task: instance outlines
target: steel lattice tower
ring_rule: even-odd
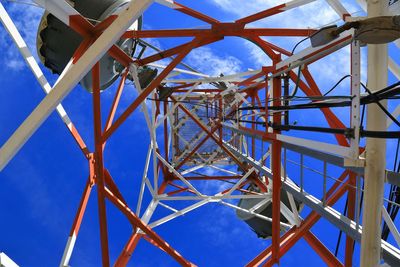
[[[384,207],[375,212],[382,213],[377,224],[363,228],[362,218],[365,209],[360,211],[361,194],[364,190],[367,199],[374,199],[383,207],[383,195],[376,195],[361,187],[371,160],[384,160],[381,153],[368,160],[368,149],[359,144],[365,132],[360,128],[363,96],[361,92],[361,48],[351,29],[329,43],[294,53],[265,40],[265,37],[311,37],[318,29],[284,28],[252,28],[249,24],[295,9],[314,1],[294,0],[228,23],[224,23],[172,0],[150,0],[132,1],[117,15],[112,15],[94,25],[65,1],[53,0],[33,0],[80,35],[83,41],[53,87],[47,81],[5,9],[0,3],[0,19],[20,50],[28,65],[47,95],[0,149],[0,169],[4,168],[11,159],[51,113],[56,110],[87,160],[90,171],[62,258],[61,266],[68,266],[92,189],[97,186],[97,194],[103,266],[127,266],[139,240],[144,239],[171,256],[182,266],[195,265],[178,252],[152,229],[210,203],[216,203],[232,208],[242,218],[253,218],[270,226],[271,245],[262,251],[254,251],[254,259],[246,266],[273,266],[303,237],[328,266],[353,266],[354,243],[363,241],[362,253],[370,255],[372,250],[365,238],[381,244],[381,258],[392,266],[400,266],[400,236],[395,224]],[[106,144],[134,112],[141,108],[144,115],[150,138],[137,206],[131,208],[115,182],[103,156]],[[232,75],[214,77],[178,67],[192,50],[221,41],[226,37],[240,37],[256,45],[271,59],[271,64],[258,69]],[[349,123],[344,123],[335,113],[332,106],[317,105],[336,103],[337,99],[324,99],[327,92],[319,87],[308,67],[345,47],[350,47],[351,78],[347,88]],[[61,104],[64,99],[91,70],[93,117],[95,148],[88,147]],[[133,30],[129,28],[151,5],[163,5],[205,23],[209,26],[201,29],[175,29]],[[289,82],[295,84],[316,111],[322,113],[329,128],[289,125],[285,118],[293,111],[283,109],[291,102],[287,86]],[[107,224],[106,201],[112,203],[131,223],[133,231],[116,262],[110,263]],[[177,46],[139,58],[128,54],[115,44],[121,38],[136,40],[147,38],[183,38],[192,39]],[[105,114],[100,92],[101,68],[99,61],[106,53],[117,60],[123,69],[110,111]],[[346,235],[344,258],[337,257],[312,232],[312,228],[322,217]],[[304,184],[305,157],[311,158],[323,167],[321,171],[315,171],[322,189],[320,194],[312,194]],[[132,79],[138,95],[120,116],[115,116],[127,79]],[[208,181],[230,183],[229,188],[211,195],[201,192],[195,184]],[[335,143],[318,141],[291,135],[289,131],[316,131],[322,136],[334,136]],[[143,88],[139,77],[142,66],[159,67],[160,73]],[[382,175],[379,186],[385,184],[399,185],[399,174],[386,170],[385,166],[376,166]],[[380,230],[382,219],[389,228],[397,244],[392,244],[371,233],[374,227]],[[354,19],[338,0],[325,0],[345,22]],[[157,207],[162,207],[172,212],[168,216],[151,221]],[[342,197],[347,197],[347,213],[339,212],[334,206]],[[386,49],[375,45],[369,50],[384,58]],[[197,172],[203,168],[213,168],[218,175],[205,175]],[[328,170],[328,165],[341,169],[341,175],[333,177]],[[369,130],[386,132],[387,128],[369,123]],[[179,211],[172,206],[176,200],[189,204]],[[400,78],[400,71],[391,60],[390,70]],[[375,82],[373,92],[385,87],[387,83]],[[161,67],[156,62],[173,57],[169,64]],[[368,116],[374,112],[384,114],[380,118],[386,126],[386,114],[371,109]],[[369,3],[370,14],[377,17],[376,7]],[[268,205],[271,215],[262,214],[260,210]],[[152,199],[148,204],[143,197],[147,191]],[[293,161],[293,154],[297,158],[296,167],[288,167]],[[305,205],[312,211],[306,214],[300,210]],[[384,65],[379,73],[387,76],[387,69]],[[368,74],[369,82],[376,80],[375,74]],[[380,145],[375,143],[369,143],[372,148]],[[392,116],[398,117],[398,107]]]

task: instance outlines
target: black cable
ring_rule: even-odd
[[[289,99],[296,97],[297,92],[298,92],[300,80],[301,80],[301,70],[302,66],[300,65],[298,68],[297,78],[294,91],[293,92],[291,95],[290,97],[289,95]]]
[[[292,56],[293,55],[296,49],[299,45],[311,37],[307,37],[303,39],[296,44],[293,48],[291,52]]]
[[[277,111],[294,110],[323,108],[340,107],[345,107],[351,105],[351,101],[342,101],[340,102],[317,102],[304,104],[300,104],[287,106],[273,106],[267,108],[270,110]],[[395,95],[400,94],[400,87],[396,88],[391,88],[394,90],[388,91],[385,89],[383,97],[380,92],[375,92],[370,95],[362,97],[360,101],[362,105],[367,104],[376,103],[382,100]],[[239,108],[239,110],[250,110],[265,109],[265,107],[260,107],[257,106],[253,107],[247,107]],[[383,109],[384,111],[392,120],[397,121],[396,124],[399,123],[398,125],[400,126],[400,124],[387,110]]]
[[[360,136],[363,137],[377,138],[394,139],[398,139],[400,135],[400,131],[372,131],[360,130]]]
[[[393,168],[393,172],[396,172],[397,166],[397,162],[399,157],[400,143],[400,137],[398,140],[396,152],[394,164]]]
[[[400,86],[400,81],[399,81],[395,83],[380,90],[373,93],[374,94],[382,93],[386,93],[386,92],[395,88],[399,86]],[[362,87],[366,86],[362,83],[360,84],[364,86]]]
[[[370,96],[374,96],[377,101],[376,102],[376,103],[389,118],[400,127],[400,123],[385,107],[379,102],[380,100],[375,96],[377,95],[372,94],[370,90],[362,83],[361,84],[366,91]]]
[[[327,96],[330,93],[340,85],[342,81],[350,77],[352,77],[351,75],[347,75],[343,77],[333,86],[333,87],[326,92],[323,96]]]
[[[335,253],[336,258],[338,255],[338,253],[341,241],[342,233],[343,233],[342,230],[340,230],[336,246]],[[344,210],[344,213],[342,214],[346,214],[348,206],[348,198],[347,196]]]
[[[300,69],[298,71],[296,83],[295,88],[292,94],[289,98],[294,98],[297,93],[299,86],[299,85],[301,78],[301,70],[302,66],[301,65],[297,67]],[[296,49],[299,45],[311,37],[306,37],[297,43],[293,48],[291,52],[292,56],[293,55]]]
[[[341,134],[346,136],[347,137],[354,137],[354,129],[348,128],[343,129],[341,128],[329,128],[321,127],[307,126],[287,125],[278,125],[274,123],[269,123],[269,126],[276,130],[287,131],[292,130],[305,131],[320,132],[324,133]]]
[[[400,93],[400,87],[396,87],[400,85],[400,81],[396,83],[391,85],[376,92],[371,93],[367,96],[361,97],[360,101],[362,105],[367,104],[380,102],[378,101],[382,100],[387,99],[391,97],[396,96]],[[351,101],[344,101],[340,102],[330,103],[322,102],[302,104],[287,106],[278,106],[274,107],[274,106],[269,107],[270,110],[281,111],[297,109],[307,109],[318,108],[341,107],[351,106]],[[243,107],[237,110],[249,110],[266,109],[263,107],[253,106],[255,107]],[[389,116],[390,113],[386,109],[385,113],[387,112]],[[365,85],[361,84],[367,89],[369,89]],[[390,118],[395,120],[391,114]],[[396,125],[398,122],[396,119]]]
[[[362,113],[361,116],[360,129],[363,129],[363,123],[365,115],[366,107],[366,105],[363,105]]]
[[[289,78],[290,78],[288,74],[284,76],[284,100],[284,105],[286,106],[290,104],[289,101],[288,96],[289,98]],[[289,117],[289,111],[285,111],[284,116],[284,124],[287,125],[288,125],[290,120]]]
[[[291,102],[298,101],[304,101],[308,100],[313,101],[321,100],[340,99],[351,99],[352,97],[353,96],[343,95],[339,95],[335,96],[294,96],[293,98],[290,96],[282,96],[278,98],[270,98],[268,99],[268,103],[278,100],[280,100],[284,101],[290,99]],[[260,102],[262,103],[266,103],[266,101],[264,100]]]

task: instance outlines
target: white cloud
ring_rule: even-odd
[[[22,6],[21,4],[10,4],[6,6],[6,9],[29,48],[37,61],[38,59],[36,49],[36,36],[39,23],[41,17],[43,13],[43,10],[39,8],[27,5]],[[4,52],[2,60],[4,65],[8,68],[14,71],[19,71],[23,69],[25,65],[25,63],[22,57],[13,42],[11,38],[8,34],[3,27],[0,31],[1,48]]]
[[[258,25],[266,23],[275,25],[275,27],[290,27],[294,28],[307,27],[314,27],[323,23],[328,23],[339,18],[330,7],[323,1],[316,1],[303,6],[268,18],[255,23],[255,25]],[[288,1],[273,0],[269,1],[262,0],[250,1],[228,0],[210,0],[208,1],[225,11],[235,15],[239,18],[253,14],[261,11],[281,4]]]
[[[207,47],[202,47],[192,51],[189,55],[186,60],[188,64],[202,72],[209,75],[214,76],[218,76],[221,74],[227,75],[236,73],[242,71],[242,62],[234,56],[228,56],[226,55],[220,56],[215,53],[215,51]]]
[[[325,1],[319,0],[283,13],[275,15],[251,24],[249,27],[292,28],[318,28],[327,25],[340,22],[340,18],[330,6]],[[269,1],[262,0],[250,1],[228,0],[209,0],[209,2],[217,6],[222,10],[230,14],[234,15],[236,19],[253,14],[272,7],[288,2],[288,1],[273,0]],[[328,60],[324,60],[322,68],[312,68],[317,73],[325,73],[328,80],[337,80],[344,70],[348,70],[349,62],[349,52],[344,50],[339,52],[339,54],[333,57]],[[271,61],[259,47],[247,41],[243,41],[245,47],[254,63],[254,68],[271,65]],[[285,38],[273,37],[271,38],[266,38],[266,40],[279,46],[289,51],[293,49],[294,45],[303,38],[292,38],[289,37]],[[360,7],[349,1],[341,1],[350,13],[359,11]],[[299,50],[310,45],[309,42],[305,42],[297,48]],[[236,8],[240,5],[240,8]]]
[[[7,53],[6,55],[11,58],[6,61],[6,66],[11,69],[17,71],[21,70],[24,66],[24,62],[21,60],[13,58],[13,54],[12,56],[11,53]]]

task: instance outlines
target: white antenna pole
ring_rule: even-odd
[[[366,153],[366,163],[364,191],[364,197],[363,230],[361,244],[361,262],[360,266],[370,266],[372,267],[379,266],[380,261],[381,243],[381,225],[382,219],[381,208],[383,204],[385,175],[386,161],[386,139],[367,138]],[[381,45],[368,45],[368,88],[373,92],[381,89],[387,86],[388,74],[388,51],[386,43]],[[367,130],[374,131],[386,131],[386,116],[377,104],[370,104],[367,109]],[[367,5],[368,17],[374,17],[386,15],[388,8],[388,1],[368,0]],[[383,106],[388,105],[382,101]]]

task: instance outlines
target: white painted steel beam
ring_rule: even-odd
[[[71,258],[72,254],[76,241],[76,236],[75,232],[72,234],[73,235],[68,237],[67,243],[61,260],[60,267],[66,267],[70,266],[68,264]],[[1,267],[1,264],[0,266]]]
[[[232,204],[231,203],[223,202],[225,201],[220,201],[221,204],[232,208],[238,210],[252,215],[256,217],[272,223],[272,218],[268,217],[265,216],[260,214],[253,211],[248,210]],[[289,229],[293,226],[291,225],[286,223],[280,222],[281,227],[283,227],[287,229]]]
[[[3,146],[0,150],[0,169],[1,171],[26,142],[61,102],[90,70],[121,36],[141,15],[153,1],[151,0],[144,0],[140,1],[136,0],[131,2],[126,10],[122,11],[116,19],[100,36],[88,49],[76,63],[71,66],[68,70],[63,72],[63,78],[55,85],[53,89],[41,102],[20,126]]]
[[[77,15],[81,15],[74,8],[65,1],[63,0],[33,0],[34,2],[45,9],[56,17],[60,20],[66,25],[70,25],[70,16]]]
[[[173,0],[156,0],[154,1],[160,4],[173,9],[177,9],[179,6],[175,4]]]
[[[338,155],[342,157],[351,159],[352,157],[352,150],[347,147],[331,144],[322,142],[295,137],[283,135],[278,134],[276,137],[279,141],[309,148],[315,150],[325,152],[329,151],[328,152],[332,154]]]
[[[236,182],[236,183],[229,191],[224,194],[226,195],[231,195],[233,191],[234,192],[249,176],[256,170],[253,168],[251,168],[240,180]]]
[[[18,265],[12,260],[3,252],[0,252],[0,267],[18,267]]]
[[[398,117],[400,116],[400,105],[398,105],[394,111],[392,113],[393,117],[397,118]],[[394,122],[389,118],[388,117],[386,127],[389,128]]]
[[[159,118],[157,118],[157,122],[155,128],[158,128],[164,121],[168,117],[174,112],[177,107],[178,107],[179,103],[175,103],[168,111],[163,117]],[[192,92],[194,90],[198,87],[199,83],[197,83],[189,89],[183,96],[178,99],[180,101],[184,101]]]
[[[161,206],[176,213],[177,212],[179,211],[166,204],[160,201],[159,204]]]
[[[145,165],[143,173],[142,180],[140,188],[137,206],[136,211],[136,213],[139,217],[141,213],[141,208],[143,200],[144,193],[146,185],[146,181],[148,181],[148,180],[147,176],[150,163],[153,146],[151,141],[149,145],[148,151],[147,153]],[[153,198],[155,196],[155,194],[151,185],[147,187],[149,188],[149,190]]]
[[[157,157],[168,169],[170,171],[176,175],[186,186],[192,190],[199,196],[203,196],[203,194],[202,194],[188,181],[172,166],[157,152],[155,152]]]
[[[185,146],[190,147],[191,143],[190,143],[183,137],[181,135],[178,131],[177,133],[175,133],[179,138],[185,145]],[[203,162],[207,161],[201,156],[199,152],[196,151],[194,154],[199,157],[202,162]],[[200,134],[201,129],[199,132]],[[187,150],[190,151],[190,150],[191,149]]]
[[[197,170],[198,170],[205,167],[205,164],[202,164],[195,166],[191,168],[181,172],[181,175],[185,175]]]
[[[142,223],[148,224],[157,207],[159,203],[159,200],[155,199],[153,199],[150,203],[141,219],[144,222]],[[138,232],[142,231],[139,228],[138,227]]]
[[[305,204],[347,234],[352,237],[355,241],[360,242],[362,233],[362,227],[358,224],[336,210],[329,206],[324,205],[322,201],[300,189],[300,188],[289,179],[282,178],[282,186],[284,190],[292,194],[294,198],[300,202]],[[383,240],[381,240],[382,257],[385,261],[394,266],[400,266],[400,250]],[[270,178],[272,178],[272,171],[267,167],[261,164],[257,161],[241,153],[238,149],[226,144],[228,149],[237,156],[244,160],[261,173],[266,175]]]
[[[364,210],[362,220],[364,229],[361,240],[361,255],[360,266],[366,266],[368,265],[375,266],[380,263],[381,255],[381,216],[382,218],[381,208],[383,204],[386,163],[386,140],[377,138],[366,138],[366,165],[364,179]],[[376,92],[387,86],[388,80],[388,49],[387,44],[371,45],[368,45],[368,81],[367,86],[372,93]],[[377,104],[367,105],[366,113],[367,131],[385,131],[387,116]],[[388,6],[388,1],[367,0],[367,8],[368,18],[379,17],[387,14]],[[387,101],[381,101],[382,106],[387,107]]]
[[[352,159],[352,150],[347,147],[326,143],[318,141],[311,140],[295,137],[280,134],[276,134],[276,139],[284,143],[293,145],[303,147],[320,152],[324,152],[328,155],[330,154],[339,156],[345,158]],[[242,131],[236,127],[232,125],[226,123],[222,123],[223,127],[233,130],[246,135],[247,133]]]
[[[195,72],[178,68],[174,68],[173,71],[173,72],[177,72],[179,74],[186,74],[200,77],[205,78],[211,77],[208,75],[197,72]],[[166,66],[161,64],[154,63],[150,63],[146,65],[149,66],[157,68],[164,69],[168,66]]]
[[[340,17],[342,19],[344,19],[345,16],[350,14],[339,0],[326,0],[327,2],[332,8]]]
[[[155,104],[152,100],[151,107],[151,115],[149,112],[147,104],[145,99],[141,104],[141,111],[143,112],[145,119],[149,132],[151,139],[153,151],[153,178],[154,192],[158,191],[158,182],[159,178],[157,162],[156,157],[156,152],[158,148],[158,145],[156,137],[156,128],[154,127],[155,123]],[[129,71],[133,78],[135,87],[139,96],[143,90],[141,87],[139,79],[136,65],[132,64],[129,67]]]
[[[165,194],[157,196],[157,200],[164,201],[187,201],[196,200],[209,199],[212,201],[216,202],[222,199],[264,199],[267,197],[271,197],[271,194],[267,193],[262,193],[264,194],[252,194],[246,195],[242,194],[236,195],[231,195],[227,196],[225,195],[219,194],[212,196],[202,195],[204,196],[168,196]]]
[[[208,167],[212,168],[219,171],[224,172],[230,175],[240,175],[239,173],[235,172],[225,169],[219,167],[214,165],[209,165]]]
[[[21,35],[2,4],[0,2],[0,20],[7,31],[11,37],[25,61],[28,66],[29,67],[45,93],[48,94],[52,89],[52,88],[41,70],[39,66]],[[72,123],[63,106],[60,103],[56,108],[59,115],[63,121],[70,130],[72,129]]]
[[[246,76],[253,76],[261,72],[262,70],[254,70],[250,71],[229,75],[228,75],[221,77],[213,77],[198,79],[181,79],[167,80],[164,82],[177,83],[185,82],[190,83],[197,83],[195,82],[202,83],[223,82],[240,82],[247,79]]]
[[[285,3],[285,7],[282,9],[286,11],[298,7],[308,4],[312,2],[314,2],[317,0],[295,0]]]
[[[185,214],[206,204],[210,201],[209,199],[205,199],[203,200],[198,202],[188,207],[178,211],[172,214],[158,220],[154,222],[149,224],[149,227],[154,228],[167,222],[181,216],[185,215]]]
[[[283,69],[283,71],[279,71],[270,77],[272,78],[280,75],[285,72],[287,72],[307,63],[311,62],[340,49],[350,44],[352,40],[353,30],[348,31],[343,33],[336,39],[325,45],[320,46],[316,47],[309,47],[295,54],[276,64],[276,69]]]
[[[399,232],[397,228],[387,211],[385,207],[383,205],[382,208],[382,214],[383,218],[385,221],[396,242],[398,247],[400,247],[400,236]]]

